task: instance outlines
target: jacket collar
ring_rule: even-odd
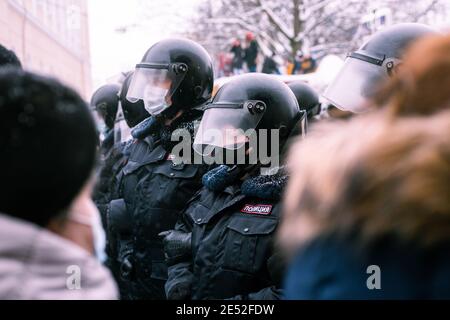
[[[275,175],[260,175],[251,177],[242,182],[240,180],[240,173],[235,173],[230,171],[228,166],[222,165],[211,170],[204,175],[202,181],[205,187],[214,192],[225,192],[232,195],[239,192],[245,196],[271,200],[279,200],[281,196],[284,187],[287,181],[287,176],[281,167]]]

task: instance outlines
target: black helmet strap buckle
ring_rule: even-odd
[[[389,58],[384,61],[383,65],[386,70],[388,75],[392,77],[395,73],[398,66],[401,65],[401,60],[399,59],[393,58]]]
[[[211,103],[207,105],[204,109],[205,110],[215,108],[239,109],[245,109],[249,111],[252,115],[260,114],[264,113],[266,109],[266,105],[265,102],[258,100],[248,100],[241,103]]]
[[[177,75],[182,74],[186,74],[188,71],[188,66],[184,63],[175,63],[171,65],[172,67],[173,72]]]
[[[251,114],[259,114],[264,113],[264,112],[266,109],[266,105],[263,101],[255,100],[249,100],[245,102],[244,102],[243,106],[246,110],[247,108]]]
[[[147,63],[140,63],[136,65],[136,68],[158,69],[166,69],[176,74],[177,75],[182,74],[186,74],[188,71],[188,66],[184,63],[175,63],[167,64]]]
[[[395,72],[396,67],[401,64],[401,60],[400,59],[392,58],[386,58],[386,56],[378,57],[371,56],[367,54],[360,52],[352,52],[347,55],[347,57],[348,57],[361,60],[365,62],[373,64],[384,68],[389,76],[392,76]]]

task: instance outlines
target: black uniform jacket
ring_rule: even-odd
[[[164,283],[167,278],[167,266],[165,261],[162,240],[158,235],[162,231],[173,229],[180,213],[188,201],[202,187],[201,178],[205,171],[202,165],[186,164],[174,165],[171,156],[153,137],[149,136],[144,139],[136,139],[130,149],[130,156],[119,177],[120,189],[118,193],[121,197],[115,200],[112,209],[117,208],[116,212],[111,210],[110,215],[112,222],[112,236],[123,240],[116,242],[116,259],[122,280],[130,288],[125,291],[133,291],[129,296],[133,299],[165,299]]]
[[[169,267],[169,278],[166,284],[166,293],[169,299],[178,286],[183,286],[190,289],[190,299],[252,299],[263,300],[280,298],[281,292],[279,288],[282,270],[282,265],[278,255],[274,253],[273,245],[274,235],[279,221],[280,207],[278,200],[270,200],[253,197],[242,194],[239,185],[232,185],[220,192],[214,192],[205,187],[191,200],[183,214],[182,219],[177,224],[176,229],[186,232],[192,232],[192,258]]]

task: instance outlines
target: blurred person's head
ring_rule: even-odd
[[[249,42],[253,41],[255,39],[255,35],[251,32],[249,30],[246,34],[246,41]]]
[[[385,107],[395,115],[429,115],[437,111],[450,107],[450,35],[437,35],[424,38],[416,42],[405,55],[405,59],[397,71],[394,77],[381,88],[374,98],[375,103],[381,107]]]
[[[284,202],[285,208],[284,218],[280,233],[280,241],[289,253],[320,235],[354,236],[353,240],[362,245],[371,243],[383,238],[392,236],[401,241],[419,243],[419,245],[431,245],[450,238],[450,139],[450,111],[444,111],[431,117],[414,117],[402,118],[392,122],[383,114],[376,114],[362,117],[346,123],[323,123],[314,128],[307,139],[294,145],[291,151],[288,164],[291,175]]]
[[[8,69],[0,73],[0,212],[13,217],[47,228],[92,250],[93,230],[88,226],[97,212],[90,196],[93,170],[96,160],[97,133],[95,124],[89,109],[77,93],[56,81],[19,70]]]
[[[13,51],[6,48],[0,44],[0,68],[5,67],[11,67],[22,68],[21,62]]]
[[[325,91],[323,95],[330,103],[343,110],[358,113],[363,113],[371,110],[369,102],[375,97],[378,87],[392,77],[402,62],[405,52],[414,42],[423,37],[436,34],[436,31],[426,25],[415,23],[402,23],[384,28],[373,35],[356,51],[349,53],[342,68]],[[424,55],[423,59],[428,59]]]

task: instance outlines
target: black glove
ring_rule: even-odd
[[[164,237],[163,241],[166,260],[169,265],[175,264],[182,260],[191,255],[191,233],[187,233],[179,231],[174,230],[170,230],[159,233],[159,236]]]

